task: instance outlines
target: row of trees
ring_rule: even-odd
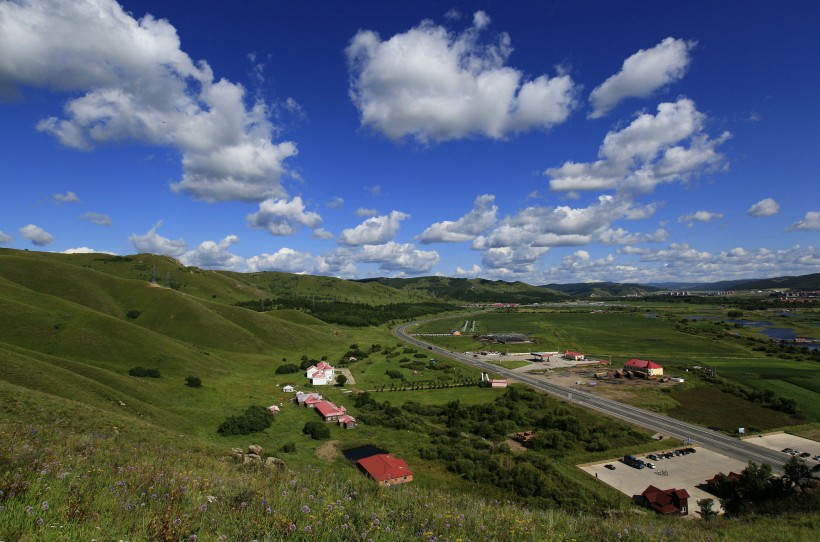
[[[784,466],[784,476],[774,476],[770,465],[759,465],[751,461],[738,477],[730,478],[722,473],[717,476],[713,491],[718,498],[727,516],[738,516],[756,513],[773,513],[820,510],[820,491],[816,488],[817,482],[812,476],[811,469],[807,462],[797,457],[792,457]],[[703,518],[708,519],[714,515],[712,511],[713,503],[698,501]]]

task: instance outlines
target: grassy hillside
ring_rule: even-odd
[[[610,297],[641,296],[661,290],[656,287],[638,284],[628,284],[605,282],[593,282],[591,283],[557,284],[548,284],[542,287],[566,293],[575,297]]]
[[[533,286],[520,282],[493,281],[484,279],[474,279],[439,277],[419,277],[417,278],[384,278],[364,279],[359,282],[369,284],[378,283],[400,290],[443,299],[472,303],[540,303],[566,300],[567,296],[563,293]]]

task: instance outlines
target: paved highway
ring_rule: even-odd
[[[499,366],[476,359],[468,355],[450,351],[425,342],[407,333],[407,328],[420,322],[410,322],[394,328],[394,334],[401,340],[486,372],[492,372],[525,384],[533,388],[550,394],[580,406],[592,409],[663,434],[676,437],[685,442],[690,438],[692,443],[744,462],[752,461],[770,465],[775,472],[782,473],[782,466],[789,459],[785,454],[746,442],[715,431],[602,397],[542,380],[522,373],[517,373]]]

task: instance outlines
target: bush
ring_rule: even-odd
[[[347,377],[343,374],[339,374],[336,378],[336,382],[339,386],[343,386],[345,385],[347,381]]]
[[[296,451],[296,444],[291,442],[287,443],[282,446],[282,452],[287,453],[292,453]]]
[[[385,374],[391,378],[392,379],[403,379],[404,377],[403,373],[402,372],[397,370],[390,369],[385,371]]]
[[[137,318],[141,315],[141,311],[137,310],[129,310],[126,314],[128,318],[135,319]]]
[[[158,369],[150,369],[144,368],[140,366],[136,366],[129,370],[129,375],[136,377],[143,377],[160,378],[160,373]]]
[[[301,372],[299,366],[292,364],[286,364],[281,366],[276,369],[276,374],[287,374]]]
[[[311,421],[312,422],[307,422],[303,428],[303,433],[309,435],[312,439],[317,440],[326,439],[330,437],[330,430],[325,422]]]
[[[234,435],[238,434],[245,435],[256,432],[260,432],[269,427],[273,422],[274,416],[268,409],[263,406],[257,405],[250,405],[242,414],[229,417],[222,422],[217,431],[223,435]]]
[[[196,387],[194,388],[202,387],[202,383],[200,377],[194,375],[190,375],[186,377],[186,386],[191,387]]]

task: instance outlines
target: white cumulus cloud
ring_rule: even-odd
[[[129,238],[129,240],[138,252],[164,255],[174,257],[178,257],[184,254],[187,248],[187,243],[182,239],[172,240],[158,234],[157,231],[162,225],[162,221],[158,221],[149,231],[142,235],[132,234]]]
[[[391,241],[384,244],[374,245],[364,245],[353,257],[358,261],[368,263],[377,263],[382,270],[411,274],[417,274],[427,272],[441,260],[436,251],[421,251],[411,244],[402,244]]]
[[[592,91],[589,98],[593,108],[589,118],[601,118],[624,99],[634,97],[648,97],[658,89],[676,81],[683,77],[690,62],[689,52],[697,43],[668,37],[652,48],[640,50],[625,60],[620,72],[610,77],[603,83]]]
[[[53,194],[53,200],[56,205],[59,205],[63,203],[79,203],[80,201],[77,195],[73,191],[69,191],[64,194]]]
[[[788,231],[803,230],[820,230],[820,212],[807,212],[803,219],[791,225],[788,229]]]
[[[495,199],[494,195],[485,194],[477,197],[474,203],[474,209],[467,214],[455,221],[446,221],[435,223],[425,230],[420,237],[421,243],[448,242],[457,242],[473,240],[480,234],[495,224],[498,208],[494,203]]]
[[[351,77],[349,95],[361,114],[361,123],[394,140],[413,138],[422,143],[447,141],[478,135],[498,139],[512,132],[521,132],[536,128],[546,128],[565,121],[575,105],[576,87],[569,75],[561,74],[551,78],[545,75],[526,80],[523,72],[506,65],[512,51],[511,40],[505,32],[490,39],[482,39],[491,20],[484,12],[477,12],[469,29],[457,34],[430,21],[383,41],[374,31],[361,30],[354,36],[346,50]]]
[[[756,203],[749,208],[747,214],[753,217],[767,217],[776,215],[780,211],[780,206],[773,198],[766,198]]]
[[[67,254],[94,254],[98,253],[103,254],[113,254],[115,253],[104,251],[98,250],[88,247],[77,247],[75,248],[70,248],[63,251],[62,253]]]
[[[282,199],[269,199],[259,203],[259,211],[248,215],[247,220],[250,227],[262,229],[267,229],[272,235],[290,235],[295,232],[298,224],[313,228],[317,228],[322,221],[321,217],[317,212],[306,211],[302,199],[297,196],[290,201]]]
[[[19,230],[20,234],[26,239],[36,246],[44,246],[53,242],[54,238],[51,234],[42,228],[33,224],[29,224]]]
[[[314,268],[316,264],[316,260],[314,256],[309,253],[297,251],[290,248],[284,247],[272,254],[263,254],[249,258],[247,262],[248,271],[252,272],[263,271],[277,271],[295,273],[310,273]]]
[[[111,226],[112,222],[110,218],[107,214],[103,214],[94,212],[88,212],[81,215],[80,216],[81,219],[86,220],[98,225]]]
[[[13,96],[29,85],[69,93],[62,116],[52,116],[39,121],[37,129],[54,136],[67,147],[86,149],[107,143],[131,140],[178,149],[182,157],[182,178],[171,188],[205,201],[257,201],[285,195],[280,182],[286,171],[284,161],[298,153],[293,142],[273,142],[275,129],[270,120],[271,107],[259,100],[250,100],[241,84],[215,78],[206,61],[194,62],[182,49],[177,31],[168,21],[147,15],[137,20],[113,0],[0,2],[0,95]]]
[[[379,214],[377,209],[373,208],[365,208],[359,207],[355,212],[356,215],[361,217],[365,216],[370,217],[375,216]]]
[[[0,244],[5,244],[9,243],[13,241],[13,237],[5,233],[1,230],[0,231]]]
[[[228,235],[217,243],[210,240],[202,242],[196,249],[186,252],[179,257],[180,261],[186,265],[191,266],[195,266],[208,269],[218,269],[236,271],[244,270],[245,264],[245,259],[240,256],[233,254],[228,250],[230,246],[239,242],[239,237],[232,235]]]
[[[688,223],[689,227],[693,226],[693,222],[710,222],[724,218],[723,213],[713,212],[704,210],[700,210],[695,212],[680,216],[678,219],[678,223]]]
[[[680,180],[687,180],[704,172],[717,169],[724,165],[724,157],[715,150],[732,135],[726,132],[715,138],[711,138],[704,132],[706,116],[697,110],[693,101],[681,97],[677,102],[659,104],[655,115],[644,113],[635,118],[627,127],[607,134],[598,152],[598,160],[587,163],[565,162],[561,167],[547,169],[545,173],[550,179],[550,188],[555,191],[612,190],[617,189],[643,193],[652,191],[656,185]]]
[[[394,238],[399,228],[402,221],[410,217],[410,215],[394,210],[389,215],[385,215],[369,218],[356,227],[343,230],[339,238],[340,243],[353,246],[360,245],[377,245],[386,243]]]

